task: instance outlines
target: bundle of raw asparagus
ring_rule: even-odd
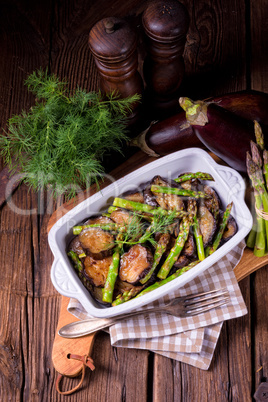
[[[255,209],[256,213],[254,219],[254,223],[247,240],[247,246],[253,249],[254,255],[261,257],[267,253],[268,249],[268,152],[264,146],[264,139],[261,127],[257,121],[254,121],[254,127],[255,131],[256,143],[252,141],[251,144],[251,154],[247,152],[247,171],[253,187],[255,200]]]

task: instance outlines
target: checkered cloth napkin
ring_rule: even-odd
[[[233,269],[241,259],[245,245],[244,240],[219,261],[200,275],[181,288],[152,303],[142,307],[142,311],[153,306],[163,305],[173,298],[220,288],[227,288],[230,295],[230,300],[227,304],[220,307],[198,315],[181,318],[174,317],[166,314],[156,314],[152,313],[145,318],[141,317],[133,317],[113,325],[109,329],[112,346],[141,349],[146,349],[162,355],[194,366],[205,370],[209,368],[220,333],[224,321],[247,314],[247,310],[236,279]],[[77,300],[71,299],[67,310],[79,319],[85,319],[90,317]]]

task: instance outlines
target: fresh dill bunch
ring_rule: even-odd
[[[123,226],[122,232],[122,236],[116,242],[121,244],[132,245],[148,242],[154,247],[155,247],[157,243],[154,237],[156,233],[166,233],[171,231],[171,225],[177,224],[176,215],[176,211],[172,211],[169,215],[158,214],[154,215],[150,223],[146,222],[143,222],[142,218],[135,213],[131,215],[131,218],[128,223]]]
[[[141,217],[134,213],[130,215],[130,218],[127,223],[125,223],[122,227],[120,234],[121,234],[115,242],[122,245],[126,244],[127,245],[133,245],[139,243],[139,240],[143,234],[146,229],[147,225],[147,223],[143,221]]]
[[[169,215],[164,215],[160,213],[159,214],[155,214],[150,225],[147,228],[143,236],[142,237],[142,242],[149,242],[154,247],[156,247],[157,243],[154,237],[156,233],[166,233],[172,231],[172,225],[177,224],[176,215],[176,211],[172,211]]]
[[[8,130],[3,132],[0,137],[1,154],[5,162],[10,165],[10,170],[22,173],[24,181],[32,188],[37,191],[49,187],[54,196],[65,194],[67,199],[72,197],[83,188],[87,187],[102,178],[104,173],[102,161],[106,151],[117,151],[121,152],[122,144],[127,138],[127,116],[133,106],[140,98],[138,94],[121,100],[116,93],[106,94],[105,99],[100,92],[87,92],[79,87],[70,93],[67,82],[62,82],[54,75],[50,75],[45,71],[40,70],[31,74],[25,81],[28,90],[36,95],[36,103],[27,111],[22,111],[20,115],[13,116],[8,121]]]

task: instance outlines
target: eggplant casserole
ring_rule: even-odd
[[[207,183],[215,179],[208,173],[197,172],[195,173],[183,173],[177,179],[169,180],[156,175],[140,192],[125,194],[120,197],[114,198],[113,203],[105,213],[90,218],[82,224],[73,227],[73,238],[68,246],[67,253],[80,279],[95,300],[108,306],[115,306],[156,289],[184,273],[196,265],[214,252],[237,232],[237,223],[231,214],[232,202],[223,210],[219,196],[213,188]]]

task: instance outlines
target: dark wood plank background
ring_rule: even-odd
[[[52,262],[52,255],[47,243],[47,225],[50,215],[57,206],[47,203],[47,197],[29,192],[25,185],[21,185],[12,197],[13,207],[7,204],[1,208],[0,227],[1,240],[0,245],[1,264],[0,275],[1,318],[0,325],[0,401],[62,401],[67,399],[73,401],[155,401],[250,401],[259,383],[268,377],[267,296],[268,271],[265,267],[241,282],[241,289],[249,311],[246,316],[224,324],[212,364],[208,371],[199,370],[181,363],[140,350],[113,349],[106,334],[100,332],[95,343],[93,356],[97,369],[92,374],[88,369],[83,388],[73,396],[67,397],[58,395],[55,388],[56,373],[51,362],[51,353],[58,317],[60,296],[52,286],[49,273]],[[25,78],[34,70],[43,67],[63,78],[67,78],[72,88],[78,85],[90,90],[98,89],[98,76],[87,44],[88,34],[94,23],[106,16],[124,16],[131,15],[138,18],[147,2],[136,0],[61,0],[0,0],[0,121],[3,128],[10,116],[30,107],[34,100],[23,85]],[[191,21],[185,52],[186,75],[184,85],[185,95],[200,98],[248,88],[268,92],[268,3],[264,0],[194,0],[182,0],[188,9]],[[78,380],[64,379],[64,388],[71,388]],[[32,210],[31,215],[24,214],[25,210]],[[20,213],[14,211],[14,207],[21,209]]]

